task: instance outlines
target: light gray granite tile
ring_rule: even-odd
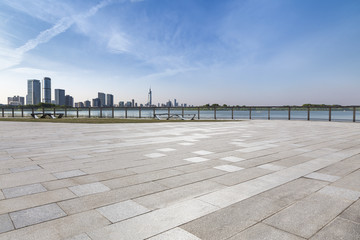
[[[110,188],[99,182],[94,183],[86,184],[74,186],[69,188],[72,192],[78,196],[83,196],[98,193],[103,192],[110,191]]]
[[[222,165],[214,167],[216,169],[228,172],[234,172],[239,171],[243,169],[245,168],[243,168],[231,165]]]
[[[13,198],[28,195],[43,192],[48,191],[40,184],[30,184],[32,185],[28,185],[10,188],[3,189],[3,192],[6,198]]]
[[[110,221],[113,223],[121,221],[141,214],[148,212],[149,210],[143,206],[131,200],[126,201],[118,203],[95,209],[99,212],[104,216]]]
[[[55,173],[52,174],[58,179],[61,179],[74,177],[79,176],[86,175],[86,173],[80,170],[73,170],[69,171],[67,171]]]
[[[66,214],[57,204],[53,203],[54,204],[50,204],[32,208],[15,212],[9,214],[16,228],[20,228],[28,226],[47,221],[55,219],[66,216]]]
[[[10,231],[14,229],[14,227],[10,218],[8,214],[3,214],[1,215],[0,216],[0,234],[6,232]]]

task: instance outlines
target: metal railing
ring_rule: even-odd
[[[102,118],[154,118],[156,114],[171,114],[184,117],[185,115],[196,114],[196,119],[227,119],[231,120],[242,119],[278,119],[297,120],[350,121],[355,122],[360,121],[360,106],[346,106],[336,107],[332,106],[320,107],[282,106],[253,106],[231,107],[142,107],[105,107],[83,108],[63,108],[59,107],[55,108],[29,108],[25,106],[23,107],[1,107],[1,112],[0,116],[3,118],[8,117],[31,117],[31,114],[38,113],[64,114],[64,117],[83,118],[91,118],[95,117]]]

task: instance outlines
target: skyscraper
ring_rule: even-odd
[[[114,99],[112,94],[106,94],[107,102],[106,100],[106,105],[109,107],[113,107],[114,103],[114,100],[112,99]]]
[[[65,106],[69,107],[73,107],[74,105],[74,101],[72,96],[68,95],[66,95],[65,98]]]
[[[87,101],[84,101],[84,106],[87,107],[91,107],[91,104],[89,100],[85,100]]]
[[[147,104],[150,108],[152,105],[152,91],[150,86],[148,96],[148,102]]]
[[[28,80],[28,93],[26,97],[26,104],[29,105],[35,105],[40,103],[41,97],[41,90],[40,81],[38,80],[32,79],[34,80]]]
[[[106,105],[105,93],[99,92],[98,93],[98,97],[100,101],[100,103],[99,107],[102,107]]]
[[[94,98],[96,99],[92,99],[92,107],[100,107],[100,99],[98,98]]]
[[[61,89],[55,89],[55,104],[58,105],[62,106],[65,105],[65,90]]]
[[[47,77],[43,77],[45,78],[42,81],[42,102],[45,103],[51,103],[51,78]]]

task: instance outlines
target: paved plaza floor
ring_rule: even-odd
[[[321,240],[360,239],[360,124],[331,122],[281,121],[256,120],[231,122],[184,122],[125,124],[76,124],[21,122],[0,122],[0,239],[53,240],[59,239],[76,240],[105,240],[138,239],[165,240],[228,239]]]

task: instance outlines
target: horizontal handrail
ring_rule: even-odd
[[[18,107],[1,106],[1,117],[15,117],[15,111],[18,116],[21,111],[21,117],[25,117],[26,113],[34,114],[36,112],[40,112],[44,114],[50,112],[55,115],[57,113],[63,113],[65,117],[76,117],[78,118],[85,115],[87,117],[112,117],[110,118],[121,117],[122,113],[125,118],[141,118],[147,115],[149,116],[147,118],[156,116],[156,112],[167,111],[167,115],[175,111],[181,111],[181,113],[175,113],[183,117],[191,112],[191,114],[197,114],[197,120],[202,118],[199,116],[208,115],[207,119],[220,119],[224,118],[229,119],[241,119],[245,118],[236,116],[236,113],[243,112],[248,112],[248,119],[286,119],[299,119],[296,113],[302,113],[307,115],[300,119],[312,120],[319,120],[319,118],[311,117],[311,114],[322,112],[329,112],[327,117],[322,116],[322,119],[331,121],[339,117],[340,111],[347,112],[347,116],[352,111],[352,119],[344,119],[356,122],[356,114],[360,112],[357,110],[360,106],[356,105],[352,105],[350,106],[228,106],[174,107],[85,107],[81,108],[73,107],[57,107],[53,108],[31,107],[24,106]],[[231,112],[231,114],[224,116],[225,112]],[[285,115],[279,116],[279,112],[283,112]],[[138,112],[137,116],[133,115],[137,110]],[[263,112],[263,116],[258,115]],[[76,111],[76,115],[72,114]],[[109,110],[111,113],[109,116]],[[334,114],[338,116],[333,116]]]

